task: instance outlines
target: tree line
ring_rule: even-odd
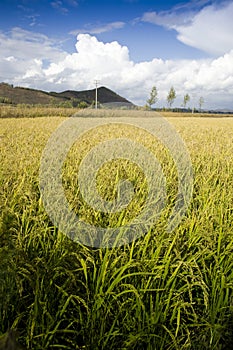
[[[158,101],[158,91],[156,87],[157,86],[153,86],[151,90],[149,98],[146,101],[146,107],[150,109],[152,108],[152,105],[156,104]],[[171,87],[167,95],[167,96],[166,100],[169,108],[171,108],[176,98],[177,97],[176,92],[173,86],[171,86]],[[188,103],[190,102],[190,96],[187,92],[183,97],[183,101],[182,102],[181,107],[186,108]],[[199,109],[201,110],[204,103],[204,98],[201,96],[198,101]]]

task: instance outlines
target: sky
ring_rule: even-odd
[[[166,1],[146,0],[50,0],[2,0],[0,16],[0,82],[6,82],[18,86],[30,87],[47,91],[82,90],[95,88],[94,80],[99,80],[99,86],[105,86],[138,105],[144,105],[149,97],[152,87],[156,86],[158,93],[157,107],[167,107],[166,98],[172,85],[175,89],[177,97],[173,107],[181,107],[185,93],[191,96],[188,106],[197,108],[200,97],[204,99],[203,109],[233,109],[233,1],[223,0],[216,1],[200,0],[183,1],[171,0]]]

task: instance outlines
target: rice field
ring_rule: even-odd
[[[97,191],[105,203],[114,201],[118,194],[118,184],[120,180],[129,180],[134,186],[133,199],[121,211],[106,212],[95,209],[85,201],[79,186],[78,172],[84,158],[91,150],[107,140],[113,140],[119,137],[131,139],[147,148],[159,162],[166,181],[166,202],[156,222],[144,233],[120,245],[100,247],[91,240],[89,245],[70,238],[60,230],[46,211],[40,185],[40,169],[42,156],[48,141],[55,130],[69,119],[63,114],[45,116],[40,110],[40,118],[18,115],[0,119],[0,318],[0,335],[11,329],[16,331],[18,342],[25,349],[58,349],[119,350],[206,349],[213,350],[232,349],[233,339],[233,136],[233,117],[214,118],[201,116],[164,115],[185,143],[192,163],[193,173],[192,197],[184,216],[175,229],[169,232],[167,224],[176,200],[179,183],[177,168],[172,153],[158,140],[134,126],[134,119],[142,120],[146,124],[156,118],[156,113],[139,111],[96,111],[85,110],[79,114],[80,125],[94,125],[94,120],[100,120],[107,124],[89,130],[78,139],[67,153],[62,169],[62,182],[70,210],[78,215],[81,221],[105,229],[121,227],[128,224],[138,216],[144,208],[149,192],[147,180],[142,168],[137,164],[126,159],[110,159],[101,166],[96,177]],[[51,203],[56,199],[51,196]]]

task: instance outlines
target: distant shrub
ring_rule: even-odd
[[[79,103],[77,107],[83,109],[88,107],[89,106],[87,102],[86,101],[83,101],[79,102]]]
[[[8,104],[12,104],[12,100],[10,98],[4,97],[0,97],[0,103]]]

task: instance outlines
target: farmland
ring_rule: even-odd
[[[133,118],[144,118],[145,122],[157,117],[153,112],[142,112],[86,111],[80,113],[80,123],[90,122],[95,118],[106,121],[107,125],[87,132],[70,149],[63,167],[63,180],[64,190],[71,207],[82,220],[99,227],[118,227],[126,224],[139,214],[146,200],[148,189],[142,169],[135,164],[122,159],[106,162],[98,173],[96,181],[100,195],[107,201],[115,199],[117,180],[128,178],[135,186],[135,196],[129,206],[120,212],[110,214],[96,211],[84,202],[79,190],[77,173],[82,159],[92,148],[105,140],[123,136],[137,141],[149,149],[159,161],[166,179],[167,205],[154,225],[139,238],[121,246],[107,247],[88,246],[72,240],[56,227],[46,211],[41,196],[39,178],[41,156],[51,135],[67,118],[64,109],[45,113],[42,109],[36,112],[25,111],[7,118],[7,111],[0,120],[0,261],[0,334],[4,334],[9,328],[17,330],[19,343],[26,349],[133,349],[137,350],[178,349],[230,349],[233,341],[233,188],[233,118],[224,116],[213,118],[206,116],[191,116],[166,113],[165,117],[184,141],[192,163],[194,178],[192,198],[183,219],[171,233],[165,229],[176,197],[178,182],[178,176],[173,157],[159,141],[130,126],[127,130],[118,123],[122,121],[132,124]]]

